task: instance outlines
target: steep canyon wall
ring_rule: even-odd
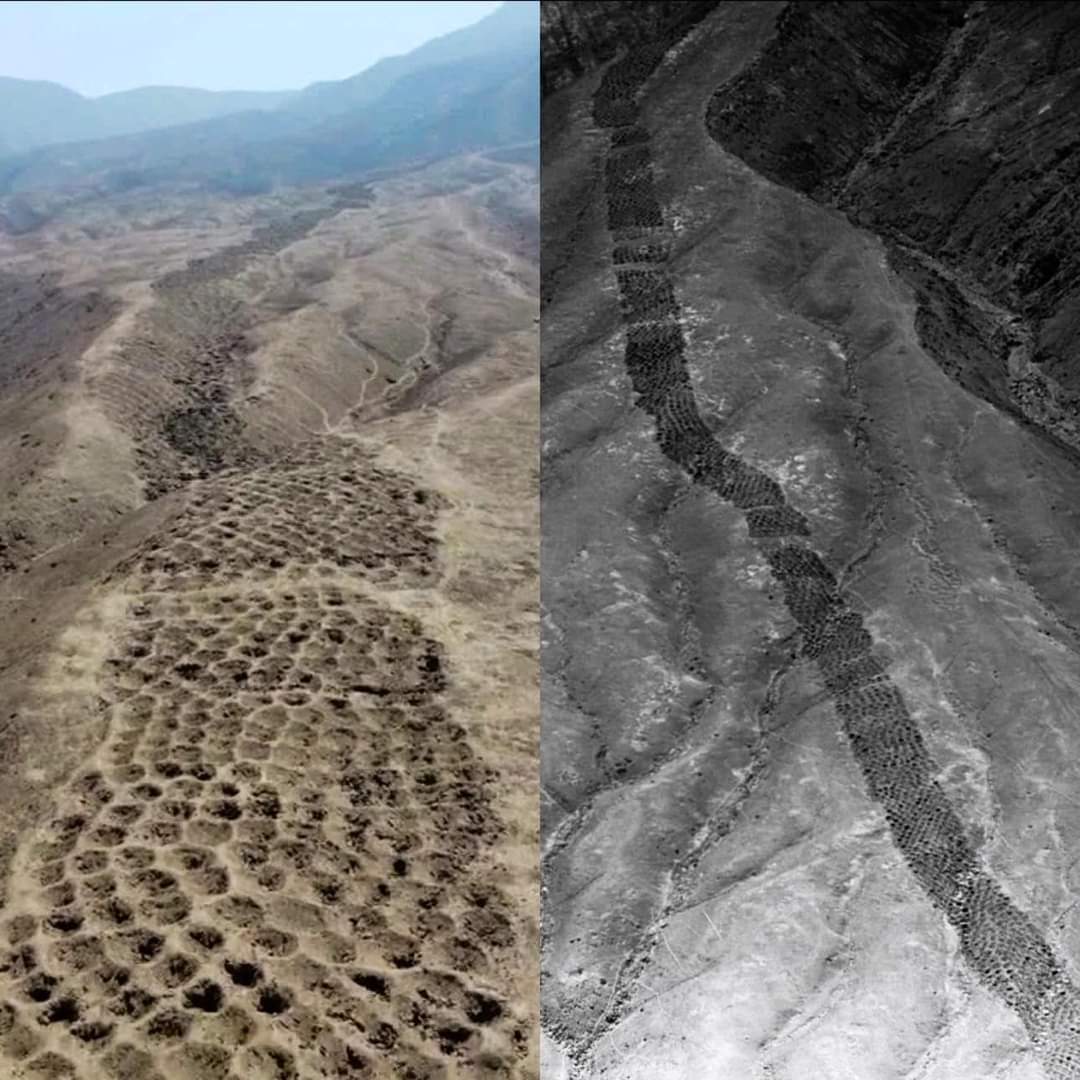
[[[1076,185],[1080,167],[1080,144],[1071,120],[1080,105],[1080,9],[1065,3],[806,3],[788,5],[769,44],[740,77],[720,87],[709,106],[708,125],[715,140],[772,180],[841,207],[853,220],[889,241],[895,267],[917,288],[921,302],[919,334],[944,368],[968,389],[1034,425],[1073,451],[1080,446],[1080,369],[1074,360],[1080,325],[1080,261]]]

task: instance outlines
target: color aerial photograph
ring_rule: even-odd
[[[0,1080],[261,1080],[535,1078],[539,1071],[538,674],[539,4],[513,3],[0,3]]]
[[[543,1080],[1076,1080],[1080,1071],[1080,4],[1040,2],[543,2],[542,7],[542,562]]]

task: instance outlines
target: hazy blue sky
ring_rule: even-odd
[[[85,2],[0,0],[0,75],[54,81],[91,96],[143,85],[179,85],[218,89],[273,90],[298,88],[314,81],[343,78],[357,73],[382,57],[405,52],[431,38],[476,21],[499,6],[499,1],[447,0],[403,0],[356,2],[315,0],[264,2],[258,0],[189,2]]]

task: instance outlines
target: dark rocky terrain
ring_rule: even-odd
[[[1076,362],[1080,325],[1080,264],[1077,203],[1080,146],[1074,118],[1080,103],[1080,14],[1070,3],[878,5],[794,4],[784,13],[775,36],[754,66],[712,99],[708,123],[716,138],[766,176],[838,205],[860,224],[889,239],[897,266],[921,293],[920,332],[941,362],[970,389],[1023,416],[1071,446],[1080,446],[1080,369]],[[864,62],[867,50],[882,61],[881,70]],[[815,56],[813,71],[797,61]]]
[[[547,1076],[808,1078],[1080,1077],[1075,862],[1075,713],[1079,696],[1075,501],[1080,492],[1064,376],[1044,350],[1075,310],[1066,296],[1073,279],[1029,273],[1054,212],[1067,237],[1069,194],[1042,185],[1069,158],[1076,124],[1064,115],[1021,175],[1018,149],[1077,81],[1068,46],[1073,16],[1063,4],[718,3],[688,28],[662,33],[666,5],[581,5],[578,22],[545,4],[546,47],[559,55],[544,108],[545,974]]]
[[[602,62],[612,59],[620,49],[629,44],[655,43],[658,37],[675,40],[716,6],[717,0],[644,0],[635,4],[612,3],[601,0],[550,0],[541,5],[541,45],[542,89],[546,93],[565,85]]]

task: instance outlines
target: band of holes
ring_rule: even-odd
[[[759,540],[791,614],[799,626],[804,656],[817,664],[864,776],[869,793],[882,807],[898,848],[924,890],[959,933],[964,955],[985,983],[1016,1010],[1041,1050],[1044,1065],[1055,1080],[1080,1078],[1080,997],[1033,922],[1018,910],[983,869],[960,821],[934,777],[938,771],[883,661],[872,653],[873,640],[820,556],[806,546],[780,542],[785,537],[807,537],[810,531],[806,518],[788,505],[777,483],[719,446],[699,414],[686,366],[685,345],[674,287],[664,268],[628,269],[626,263],[663,263],[669,257],[666,245],[654,237],[631,239],[617,234],[613,255],[626,329],[626,367],[640,407],[654,419],[659,449],[696,481],[745,512],[751,538]],[[662,225],[662,211],[656,198],[647,130],[640,124],[636,94],[663,58],[667,45],[638,48],[608,68],[593,100],[595,123],[610,128],[612,150],[606,169],[609,222],[612,230]]]

